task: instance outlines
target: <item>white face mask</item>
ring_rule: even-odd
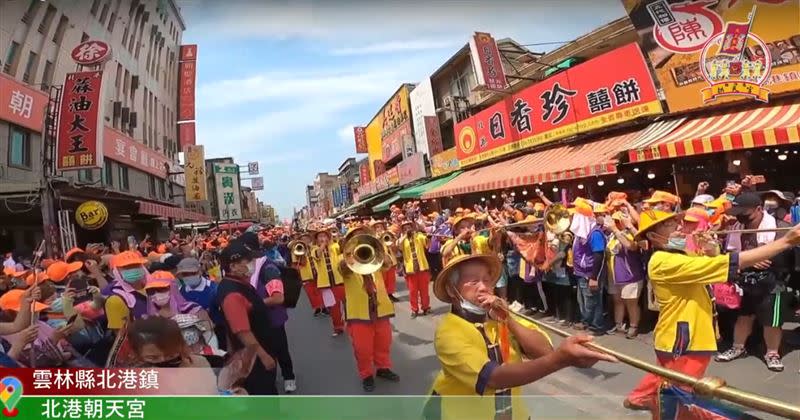
[[[255,271],[255,261],[252,261],[247,264],[247,271],[246,275],[249,276],[251,276]]]
[[[162,307],[168,304],[170,299],[170,293],[168,292],[159,292],[161,293],[156,293],[151,296],[151,298],[154,304],[158,306]]]
[[[456,291],[460,302],[459,303],[461,308],[466,311],[476,315],[486,315],[487,311],[483,308],[472,303],[461,296],[460,292]]]

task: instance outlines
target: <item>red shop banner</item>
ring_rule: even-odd
[[[0,73],[0,119],[7,121],[32,130],[36,132],[42,132],[48,99],[48,95],[39,90],[31,88],[23,84],[18,82],[4,74]]]
[[[475,70],[478,86],[494,90],[504,90],[508,85],[507,79],[504,70],[498,46],[495,40],[489,33],[475,32],[470,42],[470,52]]]
[[[179,76],[178,121],[186,121],[195,119],[195,93],[196,61],[179,62]]]
[[[180,45],[180,56],[179,61],[196,61],[197,57],[197,44],[188,44],[186,45]]]
[[[413,137],[412,130],[413,132],[412,124],[410,119],[402,123],[398,127],[382,140],[382,161],[387,162],[401,154],[407,137]]]
[[[171,163],[167,157],[147,147],[124,134],[110,127],[106,126],[104,129],[104,147],[106,151],[106,158],[156,176],[160,178],[165,179],[167,175],[165,166]]]
[[[366,133],[366,127],[354,127],[354,133],[356,153],[368,153],[368,147]]]
[[[458,157],[463,167],[510,153],[582,133],[632,120],[643,116],[663,113],[646,61],[637,44],[633,43],[602,55],[531,86],[455,125],[454,130]]]
[[[424,116],[423,118],[428,146],[428,155],[433,156],[443,151],[443,145],[438,116]]]
[[[367,162],[363,162],[359,167],[359,177],[360,185],[364,185],[370,182],[370,176],[369,163]]]
[[[56,170],[60,171],[93,168],[101,168],[103,157],[103,133],[102,126],[103,104],[101,100],[103,71],[89,71],[85,72],[68,73],[64,81],[62,100],[60,106],[60,120],[58,130],[56,152]]]
[[[179,141],[179,145],[181,150],[185,150],[187,146],[192,146],[196,145],[196,129],[195,122],[186,122],[178,124]]]

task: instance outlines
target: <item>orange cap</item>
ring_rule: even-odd
[[[664,202],[675,205],[680,204],[680,198],[677,196],[668,192],[657,190],[652,195],[649,199],[643,201],[651,204],[655,203]]]
[[[65,262],[67,260],[73,255],[77,253],[81,253],[86,252],[82,249],[77,247],[74,247],[65,253],[64,258]]]
[[[26,284],[31,287],[34,283],[34,278],[38,276],[38,278],[35,283],[37,284],[50,279],[46,272],[39,272],[38,274],[36,273],[30,273],[26,278]]]
[[[152,277],[148,281],[145,286],[145,290],[150,289],[164,288],[168,288],[172,286],[172,281],[167,279]]]
[[[47,268],[46,272],[49,279],[55,282],[62,282],[69,275],[79,270],[83,267],[83,262],[77,261],[72,263],[68,263],[60,261],[56,261]]]
[[[162,270],[157,270],[159,271],[156,271],[151,274],[151,278],[155,279],[171,281],[175,281],[177,279],[176,278],[171,272]]]
[[[13,289],[8,291],[0,297],[0,309],[7,310],[20,311],[22,299],[25,291],[21,289]],[[34,312],[40,312],[49,308],[50,306],[37,301],[34,306]]]
[[[696,208],[692,207],[692,208],[687,209],[684,215],[684,220],[691,222],[709,221],[710,217],[708,213],[705,209]]]
[[[111,264],[113,268],[118,268],[136,265],[142,265],[148,262],[138,252],[132,251],[126,251],[121,253],[114,256],[111,260]]]

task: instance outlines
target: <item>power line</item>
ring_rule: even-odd
[[[572,42],[573,41],[554,41],[552,42],[530,43],[531,44],[520,44],[518,45],[525,46],[538,46],[547,45],[564,44]]]

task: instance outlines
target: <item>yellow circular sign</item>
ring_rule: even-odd
[[[104,204],[98,201],[88,201],[83,203],[77,208],[75,216],[78,225],[83,228],[89,230],[96,230],[104,226],[108,219],[108,209]]]
[[[461,128],[459,132],[458,138],[458,142],[461,149],[465,154],[471,153],[474,149],[476,145],[476,134],[474,130],[471,126],[466,126]]]

